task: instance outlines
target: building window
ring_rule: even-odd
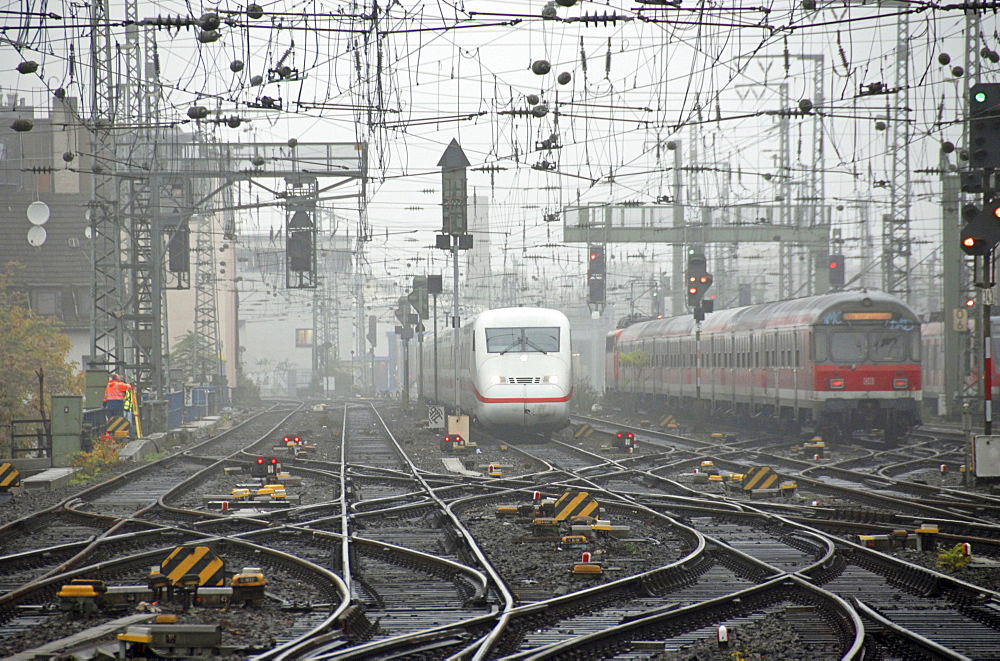
[[[34,310],[37,314],[47,316],[55,316],[57,313],[57,307],[56,305],[57,297],[55,292],[47,291],[36,292]]]

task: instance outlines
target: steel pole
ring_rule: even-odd
[[[986,286],[983,291],[982,321],[983,327],[983,386],[984,408],[984,435],[991,435],[992,425],[992,377],[993,365],[991,343],[991,312],[994,280],[993,275],[993,252],[991,251],[983,258],[983,281]]]
[[[409,408],[409,339],[403,339],[403,384],[401,398],[402,404],[404,408]]]
[[[701,335],[702,321],[696,321],[696,345],[695,368],[695,380],[696,392],[695,403],[696,423],[701,429],[703,418],[702,412],[701,391],[701,363],[702,359],[701,346]]]
[[[454,370],[454,387],[455,395],[454,399],[455,413],[457,415],[460,409],[460,380],[459,361],[460,357],[459,340],[460,323],[459,310],[459,259],[458,236],[452,237],[453,271],[454,289],[453,312],[454,344],[453,348]]]
[[[435,404],[440,404],[439,391],[438,356],[438,333],[439,335],[437,308],[437,295],[433,295],[433,321],[434,331],[433,335],[434,341],[433,349],[434,391],[434,398]]]

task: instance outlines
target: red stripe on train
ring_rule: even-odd
[[[572,390],[566,396],[562,397],[534,398],[515,398],[511,397],[503,398],[489,398],[484,396],[473,386],[474,395],[481,403],[496,404],[537,403],[562,403],[570,401]]]

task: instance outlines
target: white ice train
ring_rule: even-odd
[[[569,320],[558,310],[539,308],[501,308],[484,312],[470,319],[458,330],[459,350],[459,409],[485,428],[521,430],[544,433],[568,425],[569,403],[573,388],[571,367],[572,361]],[[424,371],[423,393],[452,409],[455,403],[454,352],[455,331],[448,329],[440,332],[437,341],[438,368],[436,389],[434,363],[434,336],[427,337],[422,344]]]

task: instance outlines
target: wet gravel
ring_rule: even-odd
[[[265,568],[265,575],[269,583],[267,590],[269,597],[260,607],[245,607],[236,604],[226,608],[195,607],[185,612],[179,603],[160,603],[152,606],[152,612],[178,615],[177,623],[222,624],[223,645],[236,647],[246,654],[273,648],[277,640],[282,639],[296,620],[297,613],[285,611],[284,606],[293,605],[300,610],[309,610],[312,606],[323,602],[324,598],[316,588],[301,580],[294,571],[281,567]],[[113,618],[140,612],[150,612],[148,605],[114,612],[107,617],[96,614],[90,617],[77,616],[59,611],[53,601],[38,619],[21,623],[30,626],[19,631],[0,631],[0,657],[31,649],[51,641],[67,637]],[[229,553],[223,558],[227,564],[227,580],[242,567],[260,564],[259,559],[249,554]],[[142,584],[141,580],[132,581],[126,580],[108,580],[108,585]]]
[[[111,478],[119,474],[135,469],[138,465],[129,463],[123,463],[115,465],[106,466],[98,473],[87,479],[77,481],[51,491],[25,491],[6,504],[0,506],[0,526],[25,517],[40,511],[48,509],[69,498],[74,496],[82,490]]]
[[[559,538],[534,536],[530,520],[498,517],[495,504],[464,508],[461,514],[464,523],[475,537],[491,562],[504,578],[510,590],[522,601],[545,599],[659,568],[683,557],[687,552],[685,545],[672,531],[654,521],[637,517],[616,516],[610,519],[613,524],[630,526],[629,534],[622,539],[595,535],[583,546],[566,547]],[[582,562],[583,552],[590,553],[591,562],[601,565],[602,573],[581,575],[570,572],[575,564]],[[558,535],[570,535],[567,526]]]
[[[813,661],[830,661],[842,658],[837,644],[829,642],[809,642],[798,629],[802,624],[783,611],[752,618],[752,622],[726,623],[729,634],[729,643],[723,646],[718,643],[716,630],[705,631],[693,642],[676,649],[654,654],[647,658],[657,661],[731,661],[735,659],[746,659],[784,661],[794,659],[809,659]]]
[[[295,622],[295,614],[282,611],[279,603],[271,601],[258,608],[235,608],[228,609],[194,608],[185,613],[180,611],[179,605],[161,604],[155,607],[157,612],[165,614],[177,614],[177,624],[219,624],[222,628],[222,645],[236,647],[241,656],[270,649]],[[54,612],[34,623],[32,627],[16,635],[0,638],[0,658],[35,648],[48,642],[61,639],[84,631],[104,621],[104,617],[70,617],[62,613]],[[97,640],[118,643],[114,634]],[[123,617],[137,611],[120,612],[117,617]]]
[[[950,547],[942,546],[938,550],[928,551],[920,551],[910,548],[892,550],[892,555],[904,560],[953,577],[960,580],[994,591],[1000,591],[1000,561],[989,558],[976,558],[973,544],[973,558],[965,568],[951,568],[938,566],[939,552],[946,550]]]

